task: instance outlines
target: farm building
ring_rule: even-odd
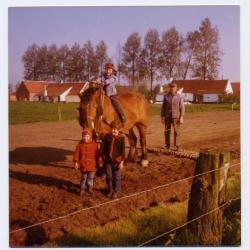
[[[229,80],[174,80],[173,82],[177,84],[178,88],[178,89],[182,94],[184,98],[184,101],[189,102],[210,103],[215,103],[220,102],[221,97],[226,94],[233,93],[233,91],[231,83]],[[162,95],[158,95],[157,97],[157,101],[163,100],[163,96]]]
[[[42,92],[48,84],[48,82],[42,81],[22,81],[19,87],[16,92],[16,97],[18,101],[39,101],[38,94]]]
[[[67,94],[65,98],[65,102],[80,102],[79,92],[80,93],[81,93],[83,88],[85,84],[83,83],[74,83],[71,89],[68,94]]]
[[[233,88],[232,90],[231,82],[228,80],[174,80],[173,82],[177,84],[178,88],[183,89],[182,92],[185,101],[193,102],[212,103],[220,102],[220,98],[224,95],[226,94],[233,93]]]
[[[8,101],[17,101],[16,96],[15,94],[10,94],[8,99],[10,100]]]
[[[82,83],[57,83],[49,82],[29,81],[23,81],[20,86],[17,90],[16,94],[18,102],[19,101],[39,101],[62,102],[79,102],[80,100],[79,96],[78,95],[81,91],[83,87],[86,84]]]
[[[232,84],[233,94],[238,95],[240,95],[240,82],[233,82],[232,81],[231,86]]]

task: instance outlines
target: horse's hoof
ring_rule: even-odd
[[[143,167],[147,167],[149,165],[149,161],[145,159],[143,159],[141,160],[141,164]]]

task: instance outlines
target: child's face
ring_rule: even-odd
[[[106,70],[105,70],[107,75],[111,75],[113,73],[113,69],[111,68],[106,68]]]
[[[120,131],[116,128],[112,128],[112,135],[114,136],[118,136],[119,132]]]
[[[90,135],[86,134],[84,136],[83,134],[82,140],[83,138],[83,142],[89,142],[90,140]]]

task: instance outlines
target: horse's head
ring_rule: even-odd
[[[78,117],[80,125],[84,128],[89,127],[95,130],[95,126],[97,118],[102,114],[101,97],[101,87],[99,86],[91,86],[80,95],[80,105],[78,111],[79,109],[79,115]]]

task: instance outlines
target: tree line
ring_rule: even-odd
[[[187,32],[186,35],[181,34],[174,26],[162,33],[161,38],[157,29],[152,29],[148,30],[143,40],[138,32],[131,33],[123,45],[118,47],[117,58],[115,64],[117,68],[119,79],[123,75],[131,85],[135,87],[140,83],[149,83],[151,92],[153,89],[153,83],[157,81],[166,81],[170,79],[187,79],[191,78],[204,79],[217,79],[222,53],[219,46],[219,32],[217,27],[213,27],[209,18],[205,18],[201,23],[198,30]],[[75,43],[70,49],[66,44],[58,48],[55,44],[39,46],[35,44],[28,47],[22,58],[24,65],[24,79],[29,80],[61,81],[65,82],[70,81],[88,81],[101,75],[105,62],[111,62],[107,52],[107,46],[105,42],[101,40],[95,47],[90,40],[81,46],[79,43]]]

